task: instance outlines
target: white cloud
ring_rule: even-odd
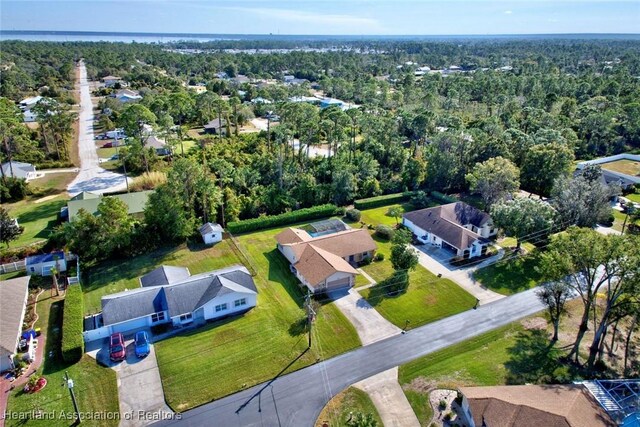
[[[513,13],[511,10],[507,10],[503,12],[505,13],[503,14],[505,14],[509,15]]]
[[[301,23],[310,23],[326,25],[356,26],[361,27],[375,28],[379,27],[379,21],[375,19],[370,18],[339,14],[326,14],[286,9],[257,8],[249,7],[222,7],[223,9],[239,11],[245,13],[250,13],[266,17],[285,21]]]

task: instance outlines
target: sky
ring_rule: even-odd
[[[70,1],[0,0],[0,28],[6,30],[38,30],[230,34],[409,35],[551,34],[569,33],[640,33],[640,0],[154,0],[119,1],[115,0],[80,0]]]

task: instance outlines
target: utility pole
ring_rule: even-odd
[[[73,380],[69,378],[68,373],[68,371],[65,371],[65,376],[66,384],[69,390],[74,408],[74,409],[76,416],[76,423],[74,424],[80,424],[81,422],[80,412],[78,406],[75,395],[73,389],[74,385]]]
[[[307,314],[308,332],[308,348],[311,348],[311,341],[312,323],[314,318],[316,314],[311,305],[311,292],[308,290],[307,294],[305,298],[305,302]]]

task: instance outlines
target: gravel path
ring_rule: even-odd
[[[99,161],[94,140],[93,125],[94,118],[93,111],[93,107],[86,69],[84,62],[80,62],[80,100],[79,123],[79,136],[78,140],[79,148],[79,154],[81,165],[79,174],[69,185],[67,189],[71,197],[85,191],[91,192],[102,193],[121,190],[126,188],[125,180],[124,176],[104,169],[99,166]]]

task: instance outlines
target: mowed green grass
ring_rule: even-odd
[[[216,322],[190,333],[174,337],[155,344],[166,400],[174,410],[182,411],[271,379],[280,374],[293,371],[358,347],[361,343],[354,328],[332,303],[326,303],[319,308],[313,327],[313,344],[311,350],[307,351],[306,317],[303,308],[304,293],[299,288],[297,279],[290,273],[288,263],[276,248],[275,235],[283,229],[279,228],[239,236],[238,241],[258,272],[254,279],[259,292],[257,306],[242,316]]]
[[[361,295],[384,317],[396,326],[403,328],[409,319],[409,329],[431,322],[471,309],[476,303],[477,299],[449,279],[439,278],[419,264],[416,269],[409,274],[409,287],[405,292],[397,296],[386,296],[387,289],[382,289],[381,286],[368,288],[360,291]]]
[[[423,267],[418,264],[417,269],[409,273],[409,287],[406,292],[398,296],[392,297],[385,296],[385,289],[373,287],[360,291],[361,295],[384,317],[398,327],[405,327],[406,320],[410,321],[409,328],[416,327],[472,308],[475,304],[476,299],[449,279],[439,278]],[[390,261],[391,242],[372,235],[378,246],[377,253],[384,254],[384,260],[374,262],[361,268],[376,281],[381,282],[391,277],[394,271]],[[396,226],[396,219],[386,215],[390,207],[401,207],[407,212],[413,210],[412,204],[406,203],[402,205],[392,205],[362,211],[362,221],[368,224]]]
[[[10,247],[16,247],[23,246],[46,240],[54,230],[58,223],[58,219],[61,208],[65,206],[68,198],[66,195],[59,195],[52,199],[36,203],[41,198],[32,199],[32,198],[9,204],[4,204],[4,208],[8,210],[10,217],[17,218],[19,225],[24,227],[24,232],[14,241],[10,242]]]
[[[127,260],[110,260],[88,269],[84,272],[82,285],[84,294],[86,314],[95,313],[101,311],[101,298],[105,295],[140,287],[139,277],[162,265],[182,266],[189,268],[190,274],[197,274],[221,268],[235,264],[243,264],[233,251],[228,240],[224,240],[211,247],[205,246],[200,244],[184,245],[168,249],[161,249]]]
[[[432,411],[429,404],[429,390],[433,388],[446,388],[455,389],[460,386],[485,386],[505,384],[508,371],[505,365],[511,358],[509,351],[516,343],[518,334],[523,330],[522,326],[516,322],[439,351],[401,366],[399,370],[399,381],[407,398],[422,426],[427,426],[432,416]]]
[[[535,251],[525,256],[513,256],[505,253],[506,259],[478,270],[474,274],[474,278],[493,291],[497,292],[504,295],[511,295],[526,290],[531,289],[543,281],[542,275],[536,269],[540,261],[538,254]]]
[[[326,422],[330,425],[342,426],[346,424],[352,414],[362,413],[363,415],[371,414],[379,427],[383,427],[382,421],[376,408],[366,392],[354,387],[350,387],[345,390],[334,397],[325,407],[316,421],[315,426],[320,427]]]
[[[74,388],[80,410],[84,413],[97,413],[106,415],[118,413],[119,409],[116,375],[113,370],[98,365],[95,360],[86,355],[77,363],[70,365],[62,361],[60,350],[63,298],[59,297],[51,298],[46,290],[37,305],[38,320],[35,326],[46,332],[46,345],[44,353],[45,361],[38,371],[48,382],[45,388],[34,394],[23,393],[22,386],[13,391],[8,401],[8,411],[25,413],[40,410],[46,413],[55,411],[56,419],[30,419],[26,421],[5,419],[6,426],[69,426],[73,424],[72,418],[66,420],[59,418],[61,410],[67,416],[72,417],[74,409],[67,387],[63,387],[65,370],[74,382]],[[118,426],[119,420],[98,420],[84,421],[83,425],[100,426]]]
[[[632,193],[624,196],[626,198],[636,203],[640,203],[640,193]]]

